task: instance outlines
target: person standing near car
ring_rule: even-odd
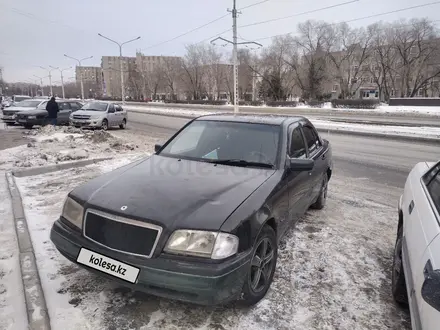
[[[59,107],[55,99],[56,98],[52,96],[50,100],[48,102],[46,106],[46,109],[48,113],[49,122],[54,126],[57,124],[57,116],[59,111]]]

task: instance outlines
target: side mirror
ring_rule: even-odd
[[[421,294],[423,298],[427,303],[438,311],[440,311],[440,270],[434,270],[428,272],[425,276],[425,280],[422,286]]]
[[[155,152],[161,151],[160,150],[162,147],[163,146],[159,144],[155,144]]]
[[[313,169],[314,165],[314,160],[310,159],[303,159],[289,158],[287,162],[288,166],[288,168],[294,171],[309,171]]]

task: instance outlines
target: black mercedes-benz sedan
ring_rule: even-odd
[[[162,146],[156,145],[154,154],[96,178],[78,187],[69,193],[60,218],[55,222],[51,231],[51,240],[65,257],[80,265],[132,288],[159,296],[207,305],[222,304],[238,298],[250,306],[263,298],[270,287],[276,267],[278,242],[291,224],[295,223],[310,207],[321,209],[326,204],[327,186],[332,173],[332,154],[329,142],[321,138],[314,127],[305,117],[234,115],[219,114],[199,117],[189,122]]]

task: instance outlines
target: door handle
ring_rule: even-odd
[[[413,210],[415,205],[413,200],[412,200],[409,205],[408,211],[409,209],[409,214],[411,214]]]

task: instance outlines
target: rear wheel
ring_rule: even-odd
[[[400,304],[407,304],[408,300],[405,277],[403,266],[402,257],[403,228],[403,226],[401,226],[398,231],[394,253],[392,272],[392,293],[395,300],[397,302]]]
[[[126,127],[126,119],[123,119],[123,121],[119,126],[120,129],[125,129]]]
[[[101,126],[103,130],[107,130],[108,128],[108,123],[107,119],[103,119],[102,124],[102,126]]]
[[[251,262],[249,266],[249,270],[243,287],[243,303],[248,306],[253,305],[260,301],[266,294],[272,282],[276,267],[277,257],[277,244],[276,235],[274,231],[271,227],[266,225],[263,228],[255,244],[253,249]]]

